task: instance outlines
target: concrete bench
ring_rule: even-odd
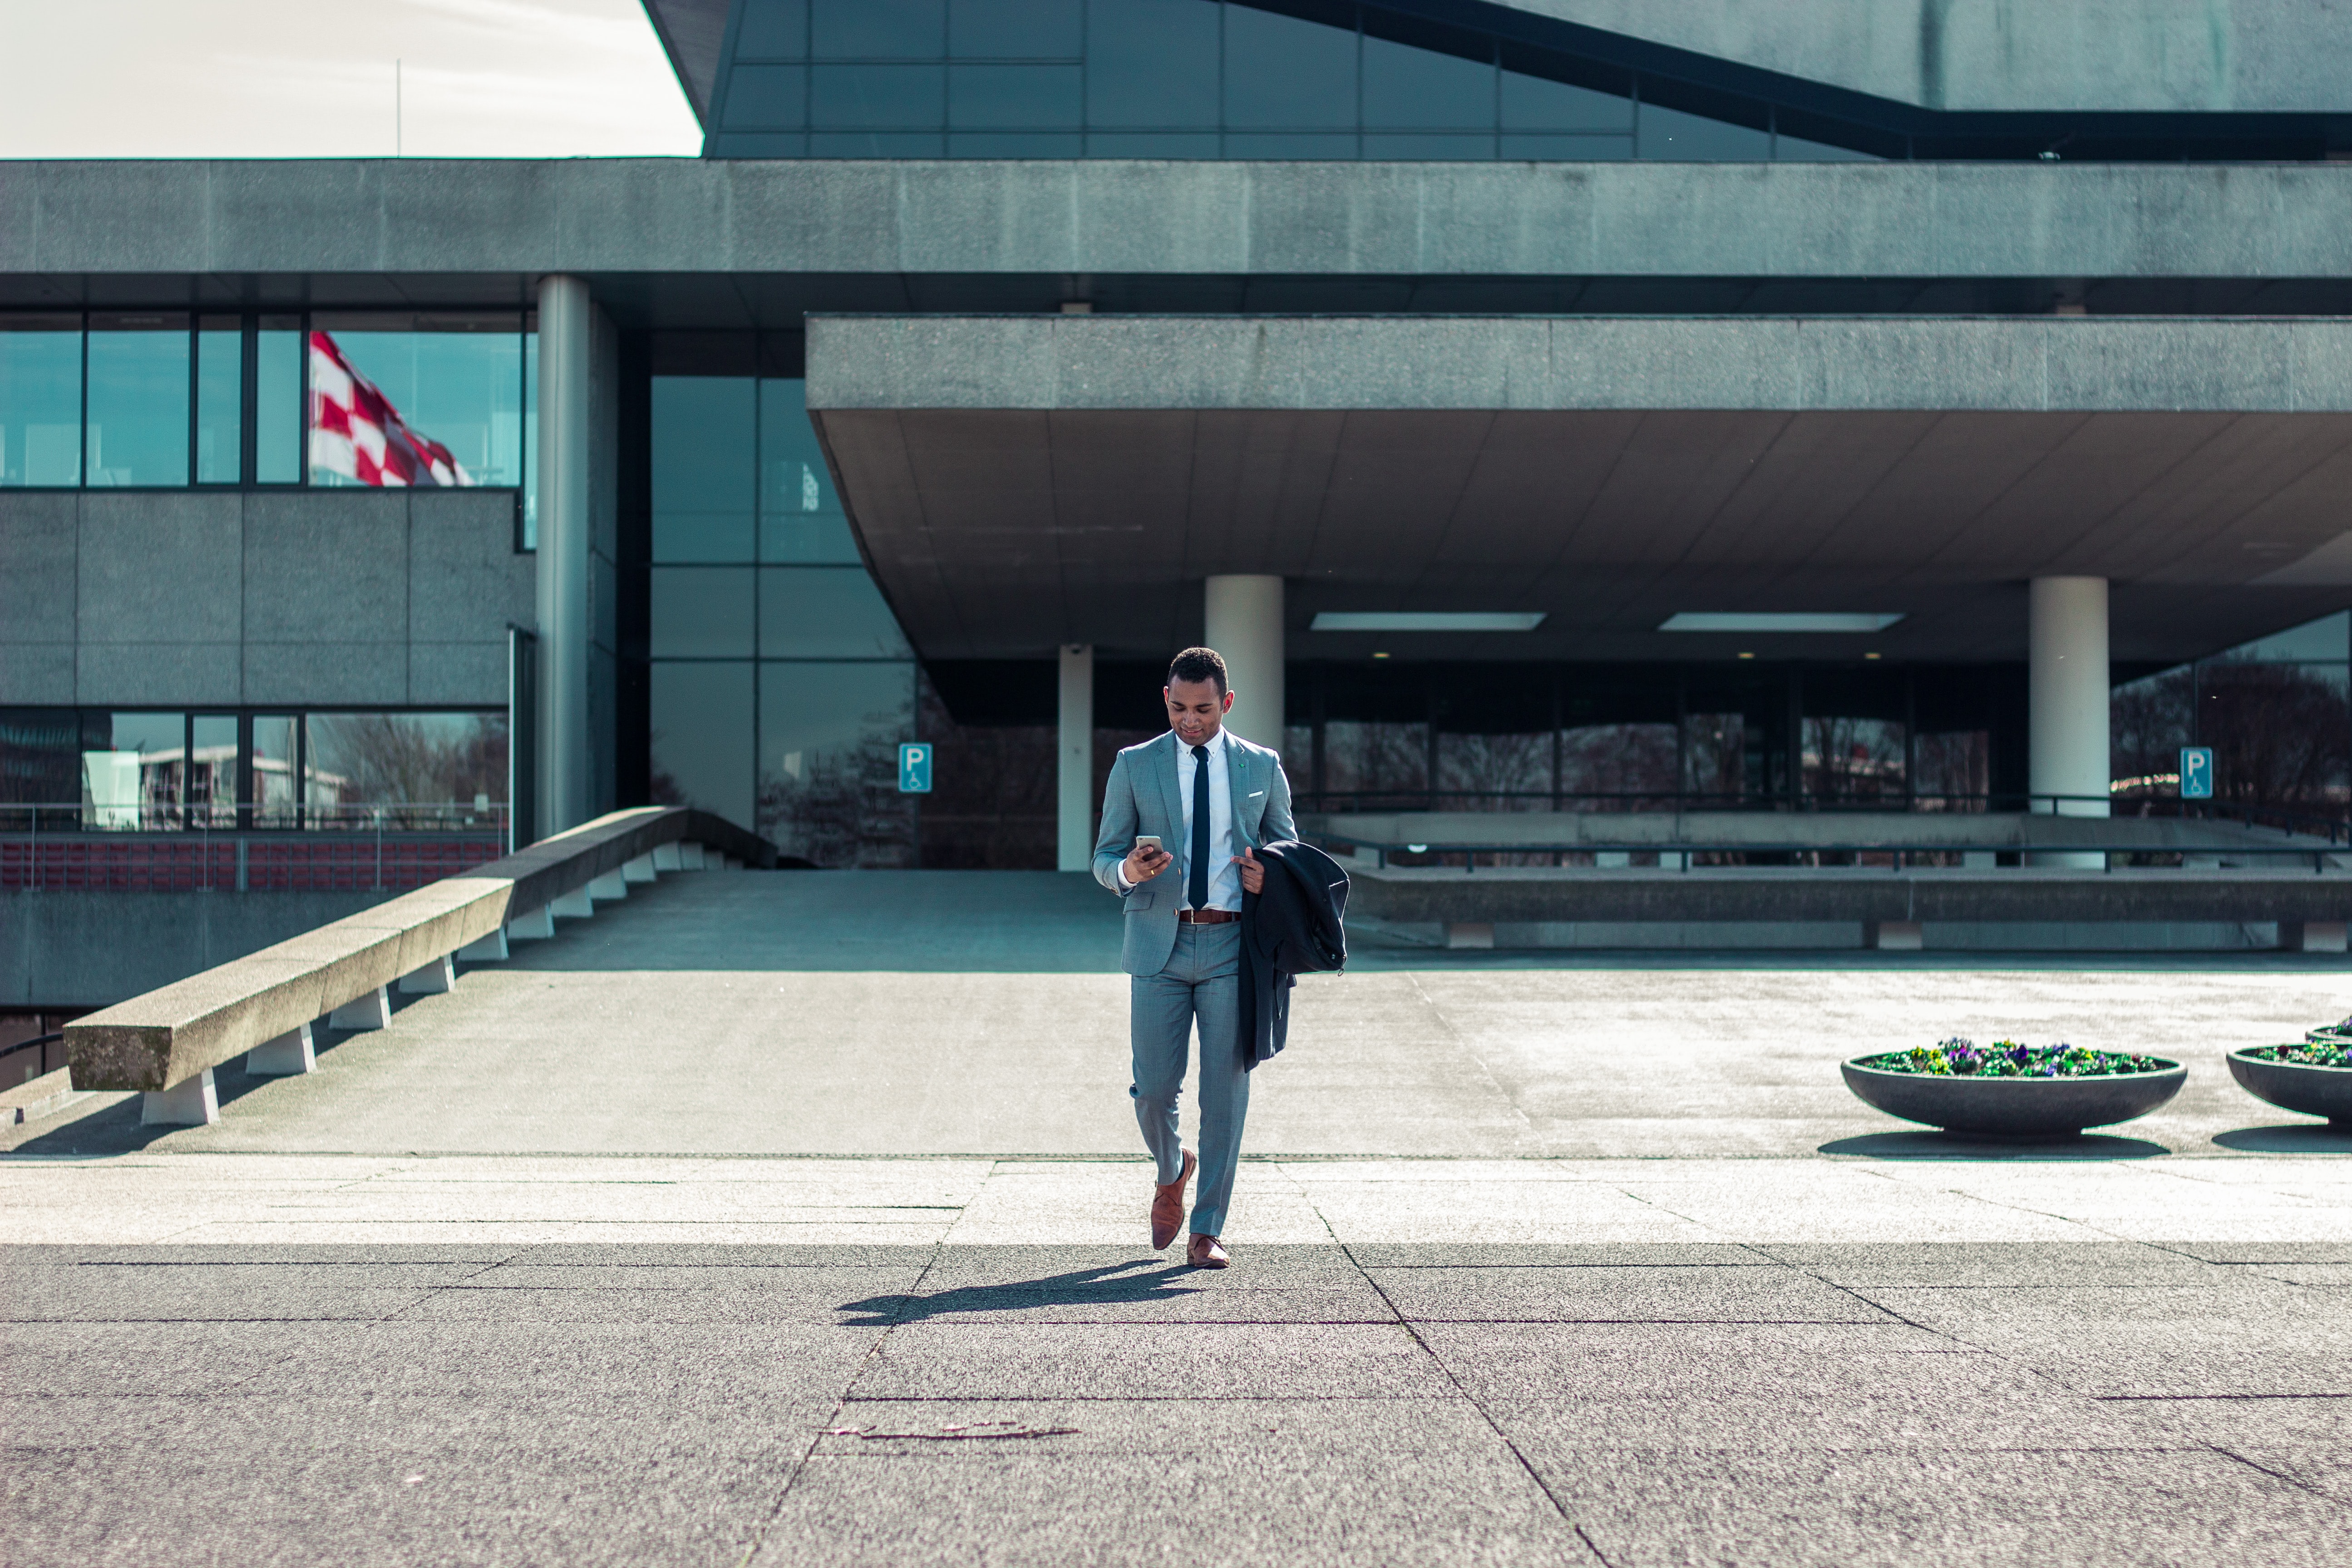
[[[292,1074],[311,1070],[315,1022],[347,1029],[375,1029],[390,1023],[392,988],[409,994],[447,991],[456,982],[456,960],[493,961],[508,956],[509,939],[552,936],[556,918],[592,916],[596,903],[626,898],[631,884],[653,881],[661,871],[773,865],[774,847],[717,816],[681,807],[644,807],[610,814],[505,858],[71,1022],[63,1032],[73,1090],[142,1090],[143,1121],[166,1124],[207,1124],[219,1119],[213,1069],[240,1055],[256,1074]]]

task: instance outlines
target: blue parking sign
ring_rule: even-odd
[[[926,743],[902,743],[898,750],[898,789],[900,793],[930,793],[932,786],[932,748]]]
[[[2179,754],[2179,797],[2185,799],[2209,799],[2213,797],[2213,750],[2209,747],[2183,747]]]

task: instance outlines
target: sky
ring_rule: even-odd
[[[504,157],[696,155],[701,134],[639,0],[0,0],[0,158]]]

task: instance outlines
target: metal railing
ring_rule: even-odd
[[[2109,818],[2211,821],[2305,835],[2352,846],[2352,819],[2291,807],[2238,801],[2181,799],[2176,796],[2094,795],[2040,793],[1895,795],[1878,798],[1780,797],[1685,792],[1440,791],[1302,792],[1295,798],[1295,809],[1330,815],[1421,813],[1475,813],[1496,810],[1511,816],[1642,814],[1676,815],[1712,810],[1758,815],[1948,814],[1985,815],[2010,814],[2070,816],[2069,805],[2105,804]]]
[[[1390,868],[1391,857],[1409,857],[1405,866],[1445,866],[1459,856],[1466,875],[1477,869],[1477,856],[1508,857],[1521,866],[1546,856],[1554,868],[1568,868],[1570,856],[1582,861],[1605,855],[1651,858],[1659,868],[1687,872],[1699,867],[1786,869],[1882,868],[1894,872],[1967,864],[1967,857],[2005,857],[2021,865],[2042,857],[2101,857],[2103,871],[2114,871],[2117,862],[2137,862],[2137,868],[2188,868],[2190,858],[2309,860],[2314,874],[2328,874],[2329,847],[2252,846],[2239,843],[2147,847],[2057,844],[1992,846],[1868,843],[1579,842],[1575,844],[1423,843],[1378,842],[1327,830],[1308,835],[1326,848],[1373,851],[1380,868]]]
[[[218,807],[174,803],[106,805],[81,803],[0,803],[0,889],[136,891],[405,890],[499,858],[511,849],[512,821],[506,805],[467,803],[345,803],[303,806],[297,821],[291,806]]]

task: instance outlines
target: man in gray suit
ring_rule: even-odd
[[[1198,1168],[1201,1190],[1192,1211],[1188,1261],[1195,1267],[1223,1268],[1230,1260],[1220,1241],[1236,1168],[1250,1084],[1239,1037],[1241,894],[1261,892],[1265,873],[1253,848],[1296,836],[1289,789],[1276,752],[1231,734],[1222,725],[1234,700],[1221,656],[1199,647],[1176,656],[1163,691],[1171,731],[1118,754],[1109,775],[1093,866],[1096,879],[1125,900],[1123,967],[1131,976],[1132,1100],[1146,1145],[1156,1162],[1158,1187],[1150,1211],[1155,1249],[1172,1242],[1183,1216],[1185,1186]],[[1178,1109],[1190,1036],[1198,1022],[1201,1156],[1180,1144]]]

